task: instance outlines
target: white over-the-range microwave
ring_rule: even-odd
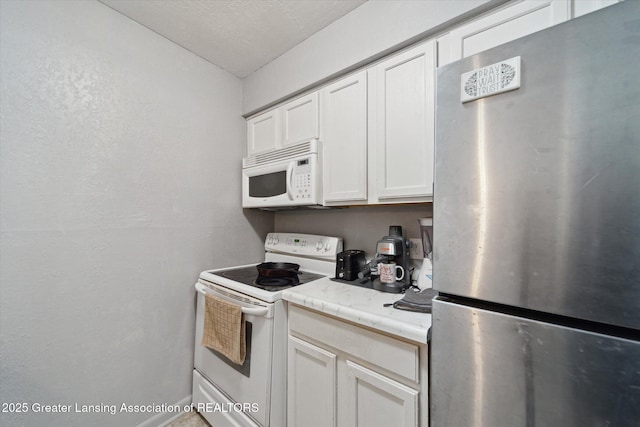
[[[287,208],[307,206],[317,206],[322,204],[322,190],[320,144],[318,140],[314,139],[305,142],[243,158],[242,181],[242,206],[248,208],[262,208],[266,209]]]

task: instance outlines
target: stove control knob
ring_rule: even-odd
[[[278,245],[279,241],[279,239],[276,235],[273,239],[273,243],[274,245]]]
[[[327,242],[324,246],[324,251],[327,252],[331,249],[331,242]]]
[[[316,244],[316,250],[318,251],[322,250],[323,246],[323,242],[322,241],[318,241]]]

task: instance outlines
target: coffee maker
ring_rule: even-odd
[[[373,280],[373,288],[380,291],[394,293],[401,293],[411,285],[411,274],[410,270],[411,266],[409,250],[410,246],[410,241],[403,236],[402,227],[395,225],[389,226],[389,234],[377,242],[376,254],[375,258],[378,264],[394,263],[404,269],[404,277],[400,280],[396,280],[395,283],[383,283],[379,276]]]

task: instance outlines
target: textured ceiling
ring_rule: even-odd
[[[362,4],[368,0],[99,0],[103,3],[209,61],[239,77],[245,77],[271,61],[318,31]]]

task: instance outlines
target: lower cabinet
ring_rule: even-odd
[[[288,415],[288,426],[310,426],[327,427],[336,426],[336,381],[337,355],[289,335],[288,352],[288,393],[287,397]]]
[[[288,368],[288,426],[322,427],[333,426],[386,427],[390,426],[407,427],[428,426],[428,374],[427,345],[403,340],[295,305],[289,304]]]
[[[372,426],[386,426],[409,427],[418,425],[418,391],[397,382],[379,373],[361,366],[354,362],[347,360],[346,412],[349,426],[367,427]]]

